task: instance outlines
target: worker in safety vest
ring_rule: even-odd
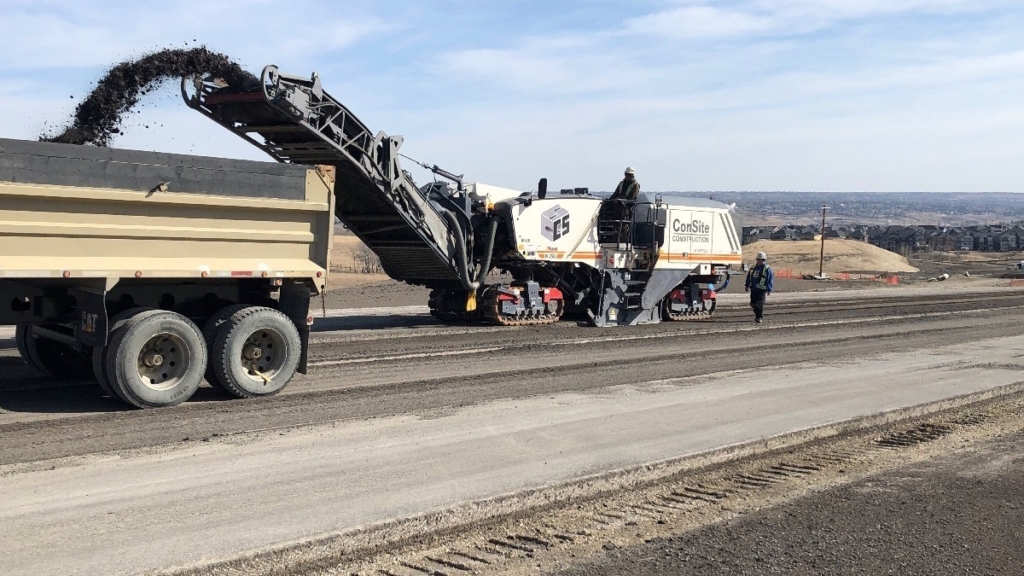
[[[764,307],[767,295],[770,295],[773,289],[773,273],[766,261],[766,256],[764,252],[759,252],[756,256],[756,265],[749,270],[746,278],[745,291],[750,293],[750,304],[755,314],[755,323],[760,324],[763,322]]]
[[[601,218],[617,221],[616,232],[618,242],[629,242],[629,236],[631,228],[629,222],[633,218],[632,203],[636,201],[640,191],[639,183],[635,178],[635,171],[633,167],[626,167],[624,177],[608,200],[603,205],[601,211]]]
[[[626,167],[623,180],[618,185],[611,197],[612,200],[623,199],[621,200],[635,201],[640,191],[639,183],[635,178],[635,171],[633,167]]]

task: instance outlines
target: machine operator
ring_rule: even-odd
[[[610,198],[612,200],[619,200],[636,201],[640,191],[640,187],[638,182],[635,178],[635,171],[633,167],[626,167],[623,180],[619,184]]]

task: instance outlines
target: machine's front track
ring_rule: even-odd
[[[435,289],[431,291],[428,303],[431,315],[441,322],[453,324],[493,324],[505,326],[530,326],[556,323],[560,319],[564,311],[564,303],[560,294],[556,297],[548,297],[542,306],[522,306],[524,298],[505,286],[490,286],[483,289],[475,309],[471,311],[466,311],[467,295],[465,291],[446,289]]]
[[[673,312],[669,306],[663,306],[663,318],[667,320],[679,322],[682,321],[711,321],[716,307],[716,301],[711,301],[708,308],[700,309],[692,309],[682,312]]]
[[[717,291],[687,282],[667,295],[662,303],[662,318],[671,321],[707,321],[711,320],[717,306]]]
[[[552,324],[559,321],[564,310],[564,303],[561,298],[550,300],[542,310],[527,310],[517,314],[511,314],[504,312],[505,306],[503,296],[508,293],[495,289],[486,292],[479,306],[485,318],[490,322],[505,326],[528,326],[548,324]]]

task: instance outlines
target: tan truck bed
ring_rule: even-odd
[[[228,395],[241,398],[275,394],[287,385],[295,372],[306,372],[311,296],[324,291],[333,235],[335,169],[0,139],[0,324],[16,325],[15,338],[22,358],[39,372],[58,378],[94,378],[104,393],[137,407],[167,407],[188,400],[204,378]]]
[[[115,282],[121,278],[210,278],[257,277],[310,279],[317,290],[323,288],[333,236],[332,170],[254,162],[222,161],[217,165],[204,165],[192,157],[24,142],[0,139],[0,278],[107,278]]]

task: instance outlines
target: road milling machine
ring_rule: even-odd
[[[715,310],[717,291],[726,288],[730,272],[741,264],[741,244],[731,208],[716,201],[689,198],[670,202],[642,195],[635,201],[605,200],[580,187],[548,191],[546,179],[540,179],[536,192],[525,192],[474,182],[431,165],[421,164],[435,175],[434,181],[418,186],[400,163],[402,137],[372,131],[324,89],[316,72],[309,78],[283,74],[274,66],[265,67],[257,87],[235,87],[213,78],[183,79],[181,93],[187,104],[285,164],[335,166],[335,212],[340,221],[379,257],[383,271],[396,280],[432,288],[429,303],[432,315],[443,321],[528,325],[550,323],[570,313],[596,326],[625,325],[710,318]],[[502,281],[489,281],[491,271],[501,272]]]

